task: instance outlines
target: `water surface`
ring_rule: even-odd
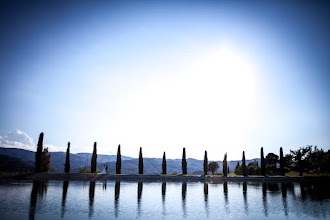
[[[250,219],[330,219],[330,196],[326,185],[318,184],[286,183],[231,183],[175,182],[138,182],[92,181],[88,182],[78,181],[50,181],[46,182],[35,181],[31,182],[13,182],[0,184],[0,219],[7,219],[127,219]]]

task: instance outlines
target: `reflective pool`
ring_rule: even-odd
[[[95,181],[88,182],[76,181],[52,181],[44,182],[38,181],[28,182],[19,182],[0,183],[0,219],[112,219],[247,219],[330,219],[330,199],[328,186],[324,184],[278,183],[216,183],[190,182],[186,183],[178,182],[121,182],[107,181],[103,182]]]

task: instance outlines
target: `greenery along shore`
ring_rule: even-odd
[[[233,175],[244,175],[242,176],[259,175],[263,176],[276,175],[285,176],[289,174],[292,175],[297,175],[292,173],[298,172],[299,176],[308,175],[320,175],[327,176],[330,172],[330,149],[326,152],[313,146],[306,146],[295,151],[291,150],[289,154],[283,155],[282,146],[279,151],[279,156],[274,153],[268,153],[265,158],[262,146],[260,152],[260,157],[253,160],[246,164],[245,153],[243,150],[242,160],[238,161],[234,169],[229,166],[227,159],[227,153],[225,153],[223,161],[218,162],[214,161],[208,162],[207,151],[205,151],[204,162],[199,168],[200,172],[194,172],[194,174],[198,174],[209,175],[210,173],[223,175],[225,177]],[[37,173],[49,172],[51,168],[51,156],[47,148],[43,149],[43,141],[44,135],[42,132],[39,138],[37,151],[35,155],[35,161],[34,172]],[[90,160],[90,167],[86,162],[85,167],[80,168],[79,173],[99,173],[103,165],[109,162],[101,163],[97,164],[97,144],[95,141],[93,148],[93,153]],[[115,166],[115,174],[122,174],[122,160],[120,145],[118,145],[117,158]],[[65,161],[62,162],[65,173],[70,173],[70,143],[69,141],[66,153]],[[138,166],[136,166],[136,173],[144,174],[144,159],[142,153],[142,148],[140,148],[139,155]],[[188,160],[186,158],[186,150],[184,147],[183,150],[181,164],[182,174],[188,174],[187,168],[188,164]],[[166,161],[166,154],[164,151],[163,160],[159,167],[162,171],[156,174],[161,174],[165,175],[170,173],[167,172],[167,167],[171,165]],[[218,172],[221,164],[222,168],[222,172]],[[178,170],[170,174],[176,174],[180,171]]]

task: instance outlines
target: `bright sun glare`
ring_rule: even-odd
[[[156,143],[167,148],[174,145],[196,147],[203,145],[207,145],[212,148],[222,145],[237,147],[241,148],[243,143],[242,136],[246,136],[245,132],[248,128],[251,121],[251,114],[254,106],[255,92],[255,71],[251,63],[245,57],[228,46],[224,46],[218,50],[201,57],[196,61],[190,62],[183,72],[178,73],[176,78],[164,81],[164,80],[152,83],[149,87],[144,89],[142,93],[136,94],[127,102],[127,106],[120,109],[126,109],[121,115],[121,129],[122,133],[136,134],[130,137],[131,144],[139,144],[151,147]],[[122,141],[127,143],[127,138],[123,136]],[[173,154],[176,149],[173,149]]]

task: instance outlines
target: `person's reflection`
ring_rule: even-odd
[[[223,187],[225,202],[225,207],[226,213],[229,213],[229,208],[228,193],[228,186],[227,182],[225,182],[223,183]]]
[[[139,218],[141,214],[141,202],[142,192],[143,186],[143,182],[138,182],[138,204],[137,208]]]
[[[281,185],[282,197],[283,207],[285,215],[286,216],[288,216],[288,211],[287,196],[287,183],[282,183]]]
[[[119,213],[118,209],[119,203],[120,187],[120,183],[121,182],[117,181],[115,183],[115,204],[114,202],[115,208],[115,217],[118,218],[118,213]]]
[[[93,210],[94,212],[93,207],[94,202],[95,188],[95,181],[90,181],[89,196],[89,218],[93,217]]]
[[[69,183],[69,181],[63,181],[63,185],[62,198],[62,205],[61,214],[61,218],[63,218],[64,217],[65,209],[66,200]]]
[[[248,216],[248,209],[247,194],[247,183],[245,182],[243,182],[243,191],[244,205],[245,212]]]
[[[48,182],[46,182],[34,180],[33,183],[32,188],[30,201],[29,218],[31,220],[33,220],[35,217],[36,208],[38,195],[42,198],[43,198],[43,195],[47,193]]]
[[[205,181],[204,183],[204,194],[205,208],[206,213],[207,217],[209,217],[209,213],[208,200],[208,185]]]
[[[188,183],[184,182],[182,184],[182,203],[183,217],[186,218],[186,198],[187,184]]]
[[[162,185],[162,207],[163,211],[162,214],[164,218],[166,214],[166,205],[165,201],[166,189],[166,182],[163,182]]]
[[[106,190],[107,186],[107,182],[105,180],[103,183],[103,190],[107,191]]]
[[[262,186],[263,202],[263,207],[264,213],[267,218],[268,215],[268,211],[267,196],[267,187],[266,183],[263,183]]]

